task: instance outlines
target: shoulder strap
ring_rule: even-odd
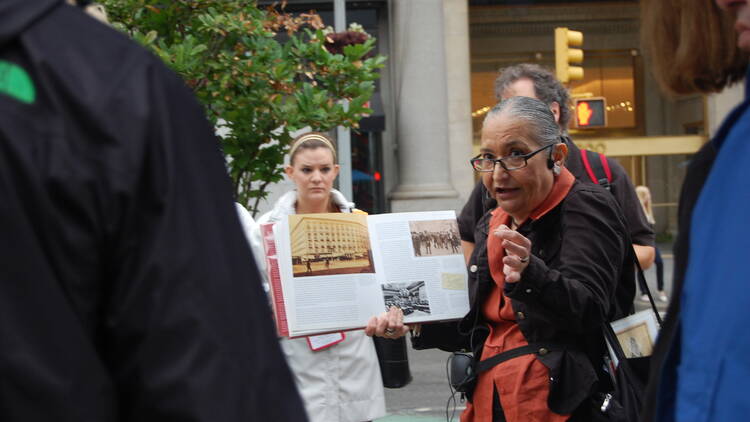
[[[600,185],[609,191],[611,187],[612,175],[606,158],[603,154],[584,149],[581,149],[581,158],[588,175],[592,182]]]
[[[662,320],[655,302],[647,283],[642,269],[640,264],[635,254],[633,254],[633,264],[635,265],[637,272],[637,279],[640,289],[648,296],[651,307],[651,309],[655,316],[655,318],[661,328],[662,324]]]
[[[545,355],[551,351],[560,351],[572,349],[571,347],[552,343],[531,343],[527,345],[508,350],[481,361],[477,362],[475,372],[480,373],[485,372],[497,365],[508,360],[521,356],[531,354]]]

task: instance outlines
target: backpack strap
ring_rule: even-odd
[[[612,174],[606,158],[603,154],[584,149],[581,149],[581,158],[587,173],[592,181],[608,190],[612,189],[611,188]]]

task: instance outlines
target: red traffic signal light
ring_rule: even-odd
[[[574,103],[575,108],[574,112],[575,116],[576,126],[579,128],[583,128],[606,127],[606,100],[602,97],[598,97],[594,98],[578,99]]]

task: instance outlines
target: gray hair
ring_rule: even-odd
[[[556,124],[554,116],[548,106],[542,101],[529,97],[517,96],[503,100],[492,108],[487,114],[484,121],[483,126],[490,120],[502,115],[514,119],[521,120],[527,123],[540,147],[561,142],[560,133],[560,127]]]
[[[567,134],[568,124],[571,116],[570,111],[570,96],[567,89],[559,82],[551,71],[536,64],[524,63],[503,68],[499,70],[499,75],[495,81],[495,96],[499,102],[502,98],[504,93],[510,85],[521,79],[525,78],[531,80],[533,84],[536,97],[548,105],[554,102],[558,103],[560,109],[559,124],[563,134]]]

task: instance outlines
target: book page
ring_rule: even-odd
[[[454,210],[437,212],[399,213],[367,216],[362,214],[334,213],[292,215],[276,224],[273,229],[276,245],[279,287],[272,290],[284,296],[276,308],[285,310],[286,334],[291,337],[363,328],[371,317],[381,314],[393,305],[403,309],[406,323],[438,321],[462,318],[469,310],[467,274]]]
[[[308,214],[290,215],[288,220],[282,220],[274,227],[280,275],[283,290],[287,324],[290,337],[350,329],[363,328],[369,318],[382,312],[383,304],[376,279],[367,225],[367,216],[362,214],[331,213],[327,214]]]
[[[647,309],[628,316],[610,323],[625,356],[627,359],[650,356],[653,352],[653,349],[657,339],[659,328],[654,314],[651,309]],[[609,342],[607,342],[607,349],[614,368],[619,367],[619,360],[615,354]]]
[[[403,310],[406,323],[452,320],[461,318],[469,312],[468,287],[468,277],[454,210],[431,212],[397,213],[368,216],[368,221],[377,278],[385,311],[391,306],[397,306]]]
[[[652,354],[658,333],[658,325],[652,309],[648,309],[636,313],[622,319],[612,322],[611,325],[619,341],[624,353],[627,358],[632,358],[649,356]]]

